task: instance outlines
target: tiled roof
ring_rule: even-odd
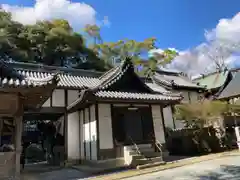
[[[77,76],[61,73],[58,74],[59,81],[57,85],[57,87],[73,88],[80,89],[88,88],[93,87],[99,84],[100,82],[100,80],[98,78],[86,77]],[[52,75],[54,73],[42,72],[36,72],[30,71],[18,70],[18,73],[22,75],[23,76],[30,78],[45,78]]]
[[[100,77],[99,78],[100,82],[98,86],[95,88],[103,90],[107,88],[113,84],[121,78],[128,69],[128,68],[132,68],[134,72],[134,69],[133,64],[130,62],[131,60],[127,58],[125,61],[124,61],[119,65],[111,69],[105,73]]]
[[[148,83],[144,83],[154,91],[158,93],[159,93],[170,96],[179,96],[182,94],[180,93],[174,93],[165,89],[165,88],[153,82],[152,83],[146,82]]]
[[[99,91],[95,93],[95,96],[102,98],[108,98],[125,99],[143,100],[176,100],[181,100],[181,97],[179,96],[175,96],[177,97],[170,96],[159,94],[141,93],[134,93],[126,92],[108,91]]]
[[[148,91],[147,93],[139,93],[114,91],[108,91],[107,88],[121,79],[126,72],[132,71],[134,74],[134,68],[132,63],[130,59],[128,59],[122,63],[114,68],[113,68],[98,78],[97,77],[93,77],[69,74],[65,72],[59,72],[57,76],[59,80],[57,86],[58,87],[72,88],[81,89],[86,89],[81,93],[90,92],[97,97],[102,98],[132,99],[139,100],[137,99],[148,100],[159,100],[176,101],[180,101],[182,97],[180,94],[175,94],[165,90],[164,88],[158,85],[151,82],[145,83],[139,78],[139,79],[142,84]],[[11,80],[11,84],[16,84],[14,85],[22,84],[26,81],[31,84],[36,85],[41,85],[45,82],[50,82],[51,78],[55,77],[53,70],[49,71],[37,70],[37,68],[33,70],[27,69],[23,69],[15,67],[16,71],[19,76],[23,78],[21,81],[17,79],[15,80]],[[44,68],[47,69],[47,67]]]
[[[98,86],[103,90],[105,88],[109,86],[117,80],[123,75],[126,70],[127,69],[122,70],[119,74],[120,69],[117,67],[112,69],[102,76],[103,77],[97,78],[80,76],[65,74],[67,73],[59,73],[58,76],[59,81],[57,85],[57,87],[71,88],[77,89],[94,88]],[[53,73],[45,72],[41,72],[25,70],[18,70],[17,73],[22,76],[25,77],[29,78],[42,79],[47,78],[53,75]],[[161,93],[173,94],[175,94],[169,91],[168,91],[163,87],[153,82],[147,82],[149,83],[145,83],[148,87],[152,89],[153,91]],[[112,81],[109,80],[111,79]]]
[[[50,73],[55,72],[61,72],[65,74],[81,76],[86,77],[98,77],[104,73],[102,72],[101,72],[93,70],[87,70],[74,68],[68,67],[51,66],[40,64],[29,63],[15,62],[8,62],[10,63],[5,63],[8,64],[10,68],[11,67],[17,70],[31,71],[36,72],[46,72]]]
[[[218,97],[218,99],[230,98],[231,97],[240,96],[240,72],[236,72],[236,74],[235,72],[233,78],[225,88],[220,94]]]
[[[63,72],[58,73],[58,77],[59,81],[57,85],[57,87],[61,88],[61,87],[65,88],[82,89],[89,89],[87,88],[93,89],[104,90],[120,79],[129,68],[134,68],[131,63],[130,59],[125,61],[118,66],[115,67],[108,71],[98,78],[96,77],[83,76],[75,74],[75,75]],[[28,65],[26,69],[20,68],[18,68],[22,66],[16,66],[18,65],[14,64],[16,71],[21,77],[25,77],[29,79],[44,79],[53,76],[54,72],[53,70],[51,71],[44,71],[36,65],[32,65]],[[151,91],[159,93],[166,94],[170,96],[179,96],[179,94],[175,94],[168,91],[164,88],[163,87],[151,82],[152,83],[142,83]],[[51,69],[50,67],[44,66],[44,69]],[[34,70],[29,70],[33,67]],[[77,73],[80,74],[81,74],[81,72]]]
[[[146,82],[145,84],[153,90],[153,91],[163,93],[172,93],[163,87],[161,86],[160,86],[153,82]]]
[[[213,89],[218,88],[224,85],[229,75],[229,71],[225,71],[227,72],[217,72],[202,76],[201,78],[197,78],[193,80],[195,83],[199,83],[199,85],[207,87],[205,88],[208,89]]]
[[[25,78],[23,80],[19,79],[9,78],[11,79],[5,78],[0,78],[0,87],[4,88],[9,87],[9,88],[18,87],[36,87],[43,86],[55,83],[57,81],[57,76],[56,76],[53,75],[46,78],[37,79]],[[55,79],[56,81],[54,81]]]
[[[195,83],[194,83],[187,77],[180,75],[179,76],[179,72],[177,75],[171,74],[161,74],[156,72],[154,76],[153,75],[153,80],[157,82],[155,83],[159,83],[162,84],[166,86],[173,87],[173,86],[180,87],[184,87],[182,88],[186,87],[202,89],[203,87],[200,86]]]
[[[31,87],[44,86],[50,84],[57,83],[58,77],[57,79],[57,75],[53,74],[49,74],[48,76],[44,77],[37,77],[39,78],[32,77],[28,77],[24,75],[17,72],[6,64],[5,62],[1,61],[0,62],[0,87],[3,88],[25,87]]]

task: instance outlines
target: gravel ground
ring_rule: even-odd
[[[150,174],[143,175],[130,178],[126,178],[126,180],[226,180],[224,179],[233,180],[240,180],[240,156],[230,156],[217,159],[203,162],[172,169],[157,172]],[[57,170],[50,172],[40,173],[37,175],[26,177],[25,176],[24,180],[71,180],[92,179],[86,173],[73,169],[63,169],[61,170]]]
[[[126,178],[126,180],[180,180],[226,180],[224,179],[233,180],[240,180],[240,156],[230,156],[226,157],[213,160],[185,166],[173,169],[166,170],[157,172],[155,173],[143,175],[130,178]]]

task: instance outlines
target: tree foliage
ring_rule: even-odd
[[[103,71],[108,69],[115,65],[115,62],[123,60],[127,57],[131,56],[133,63],[137,66],[142,66],[142,71],[144,74],[148,74],[156,69],[158,65],[169,64],[176,54],[170,50],[165,50],[161,58],[155,57],[149,59],[147,55],[149,50],[157,48],[156,45],[156,38],[147,38],[142,41],[137,41],[130,39],[125,39],[114,42],[104,42],[101,36],[101,29],[96,25],[87,25],[84,29],[85,33],[87,36],[87,42],[81,34],[75,32],[66,20],[61,19],[57,19],[50,21],[42,21],[32,25],[24,25],[14,21],[11,18],[11,14],[1,11],[0,14],[0,58],[9,61],[15,61],[39,63],[50,65],[63,66],[87,69],[94,69]]]
[[[84,29],[89,39],[93,39],[93,43],[89,46],[100,58],[104,60],[106,65],[110,66],[114,66],[115,62],[120,62],[128,57],[131,57],[134,65],[138,66],[142,66],[142,70],[143,74],[148,74],[156,70],[158,65],[165,65],[170,63],[177,54],[175,51],[168,49],[164,50],[162,55],[158,54],[152,58],[148,58],[147,55],[149,51],[156,48],[156,38],[154,37],[147,38],[142,41],[138,41],[131,39],[126,39],[120,40],[116,42],[104,42],[101,36],[101,30],[98,26],[94,25],[87,25]]]
[[[229,112],[229,109],[230,105],[225,102],[221,101],[216,101],[204,100],[202,101],[197,101],[193,103],[187,104],[180,104],[175,106],[175,115],[176,119],[183,120],[185,121],[187,127],[195,127],[202,128],[206,125],[210,125],[218,118],[225,113]]]
[[[47,65],[68,66],[76,66],[80,68],[90,69],[104,70],[104,61],[97,57],[95,53],[85,45],[84,40],[81,34],[74,32],[72,28],[66,20],[58,19],[50,21],[44,21],[38,22],[33,25],[23,25],[12,20],[10,14],[2,11],[0,13],[0,58],[9,61],[14,61],[31,62],[42,63]]]

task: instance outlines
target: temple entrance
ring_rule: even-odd
[[[141,114],[138,109],[130,109],[124,113],[123,119],[125,135],[127,136],[125,140],[126,142],[131,143],[140,143],[144,140],[143,136],[143,132],[144,130],[142,126],[142,123]]]
[[[137,144],[148,143],[152,140],[153,136],[152,136],[154,131],[153,126],[153,122],[150,108],[148,107],[113,107],[112,126],[113,124],[113,137],[115,142],[119,144],[126,145],[131,145],[135,143]]]
[[[50,168],[58,168],[63,164],[64,160],[64,137],[61,131],[63,130],[61,126],[63,122],[60,117],[63,116],[63,112],[55,113],[46,113],[32,112],[30,113],[25,113],[24,116],[23,133],[22,142],[24,150],[23,149],[24,155],[24,160],[25,166],[23,172],[42,172],[46,171]]]

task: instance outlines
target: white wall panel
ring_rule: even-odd
[[[68,105],[72,104],[72,103],[78,99],[79,95],[79,91],[77,90],[69,90],[67,91],[68,97]]]
[[[95,109],[95,105],[92,105],[90,108],[90,118],[91,116],[90,124],[91,140],[91,160],[97,160],[97,127],[96,125],[97,121],[96,123]]]
[[[52,98],[52,106],[55,107],[65,107],[65,98],[64,94],[65,96],[64,90],[60,89],[56,89],[53,91]]]
[[[154,130],[156,140],[157,140],[161,143],[165,143],[165,138],[163,125],[162,121],[162,117],[160,109],[160,106],[158,105],[154,105],[150,106],[152,107],[152,114],[153,118]]]
[[[79,115],[78,111],[70,114],[68,114],[68,145],[67,143],[68,149],[68,158],[73,160],[74,159],[78,160],[79,158],[80,160],[80,150],[79,145],[80,147],[79,132]]]
[[[113,148],[113,144],[112,129],[111,111],[111,107],[110,104],[100,104],[98,105],[99,123],[99,141],[100,149],[109,149]]]

